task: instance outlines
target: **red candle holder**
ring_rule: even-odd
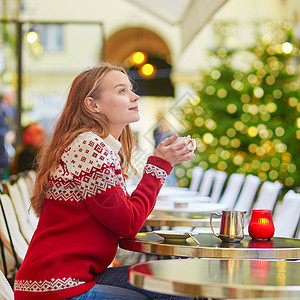
[[[253,209],[252,212],[250,221],[248,229],[250,237],[252,237],[252,239],[259,240],[268,240],[272,238],[274,234],[275,230],[275,229],[272,217],[272,210],[257,209]]]

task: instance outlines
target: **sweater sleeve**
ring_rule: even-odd
[[[75,143],[69,150],[69,168],[74,181],[79,190],[83,200],[87,208],[95,219],[109,229],[119,236],[126,238],[132,238],[137,234],[155,205],[156,199],[160,189],[171,171],[172,167],[168,162],[158,157],[150,156],[147,161],[141,181],[131,196],[126,191],[124,181],[119,163],[114,154],[108,150],[103,142],[96,142]]]

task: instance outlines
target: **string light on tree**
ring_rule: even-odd
[[[258,38],[253,45],[231,49],[226,43],[224,32],[235,32],[227,29],[229,25],[225,23],[215,25],[216,41],[216,47],[210,51],[209,58],[213,67],[209,70],[202,70],[195,88],[201,101],[197,104],[187,103],[182,108],[182,123],[187,125],[182,135],[190,135],[199,139],[196,152],[197,160],[192,160],[192,165],[180,164],[180,168],[190,169],[195,165],[223,170],[230,174],[238,172],[257,175],[262,180],[278,180],[289,188],[300,181],[300,156],[298,152],[300,140],[300,105],[297,78],[297,56],[300,52],[298,44],[293,41],[293,29],[290,23],[277,24],[270,22],[257,25],[255,38]],[[235,63],[235,59],[247,53],[253,58],[245,70],[241,71],[240,66]],[[188,182],[191,178],[185,177]]]
[[[285,54],[289,54],[293,51],[293,47],[291,43],[287,42],[284,42],[282,45],[282,50]]]

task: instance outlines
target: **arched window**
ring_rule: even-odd
[[[117,32],[107,39],[105,46],[105,56],[107,61],[113,64],[121,64],[127,69],[130,76],[137,84],[137,94],[144,96],[163,96],[170,97],[174,96],[174,88],[170,79],[170,75],[172,70],[171,55],[169,48],[164,40],[157,34],[149,29],[137,27],[130,27]]]

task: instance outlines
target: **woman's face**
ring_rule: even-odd
[[[120,71],[113,70],[108,72],[104,77],[101,83],[101,91],[100,98],[95,100],[99,108],[99,111],[107,116],[111,127],[111,133],[115,138],[119,137],[123,129],[127,124],[138,121],[140,118],[138,104],[139,96],[132,91],[132,85],[128,78],[126,74],[125,74]]]

